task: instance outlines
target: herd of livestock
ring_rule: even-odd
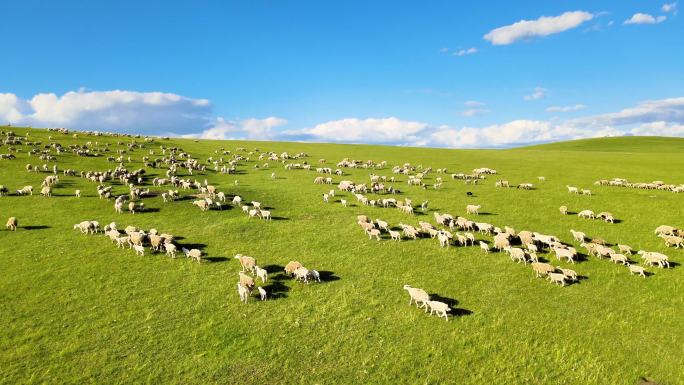
[[[290,154],[237,148],[233,151],[218,149],[203,162],[181,148],[160,145],[155,138],[91,132],[75,133],[61,129],[53,131],[47,144],[31,140],[30,135],[20,136],[12,132],[3,132],[3,145],[10,151],[1,158],[12,161],[21,153],[42,164],[29,163],[25,167],[26,172],[46,174],[39,189],[41,196],[51,197],[64,177],[80,177],[94,184],[93,190],[99,199],[114,202],[114,211],[120,214],[147,211],[144,198],[161,197],[165,204],[188,198],[202,211],[221,210],[228,204],[239,207],[248,218],[272,219],[271,209],[256,201],[244,202],[242,196],[225,194],[206,179],[199,181],[192,176],[198,174],[234,174],[248,162],[254,162],[254,169],[269,169],[272,163],[280,163],[287,170],[306,170],[320,174],[312,182],[317,185],[330,186],[322,193],[323,203],[332,203],[338,196],[341,207],[348,208],[354,197],[359,205],[384,209],[395,208],[407,215],[407,223],[417,212],[428,213],[428,200],[415,204],[396,186],[404,179],[407,189],[419,188],[440,190],[445,182],[443,175],[449,175],[446,168],[434,169],[408,163],[391,167],[392,175],[378,175],[378,171],[388,168],[388,162],[363,161],[346,158],[336,163],[336,167],[326,167],[327,160],[319,159],[319,168],[307,162],[307,153]],[[481,205],[470,204],[464,207],[464,216],[433,211],[434,223],[419,220],[417,224],[398,223],[394,226],[378,218],[372,220],[368,215],[356,215],[357,223],[369,239],[398,241],[424,238],[437,239],[440,248],[461,247],[477,247],[485,254],[495,251],[506,255],[514,262],[530,265],[535,275],[562,286],[579,281],[581,277],[575,270],[547,263],[553,257],[560,262],[575,264],[583,255],[570,243],[557,236],[527,230],[517,231],[511,227],[473,220],[484,212]],[[101,229],[98,221],[86,220],[73,226],[85,234],[103,233],[119,248],[129,248],[142,257],[147,253],[164,253],[174,259],[179,250],[192,261],[201,262],[204,254],[198,249],[187,249],[179,245],[173,236],[153,229],[146,231],[130,225],[121,231],[112,222]],[[568,229],[573,239],[584,250],[584,254],[624,265],[630,273],[645,277],[648,273],[643,266],[670,267],[669,257],[663,253],[635,249],[619,243],[612,247],[601,239]],[[241,269],[238,275],[237,291],[241,302],[247,302],[255,287],[255,280],[268,281],[268,272],[257,265],[253,257],[237,254]],[[81,157],[105,157],[113,167],[103,171],[89,170],[58,169],[58,158],[69,153]],[[424,290],[405,285],[413,304],[447,319],[448,304],[430,299]],[[658,180],[651,183],[631,183],[624,179],[595,181],[595,185],[665,190],[675,192],[684,191],[684,185],[671,185]],[[483,184],[492,176],[499,177],[497,170],[483,167],[468,173],[452,173],[448,179],[462,181],[467,185]],[[668,247],[684,248],[684,230],[664,224],[654,231]],[[301,282],[320,281],[320,274],[296,261],[290,261],[283,272]],[[616,223],[615,215],[606,211],[595,214],[593,210],[584,209],[577,212],[578,217]],[[335,182],[335,178],[347,175],[349,169],[369,169],[368,182],[361,183],[346,179]],[[12,190],[0,184],[0,195],[33,196],[34,186],[28,185]],[[535,190],[535,185],[527,182],[515,184],[503,179],[497,179],[494,185],[498,188],[516,187],[522,190]],[[81,136],[89,138],[85,143],[62,146],[56,137],[77,138]],[[132,153],[144,153],[140,158],[144,167],[132,169],[125,166],[132,161]],[[592,190],[567,185],[568,193],[592,196]],[[103,135],[119,137],[118,148],[113,148],[113,143],[96,141]],[[18,218],[10,217],[5,225],[8,230],[17,231]],[[127,194],[114,194],[115,185],[128,187]],[[265,300],[268,295],[264,287],[256,286],[260,299]],[[566,205],[559,207],[561,215],[571,214]],[[76,190],[71,195],[81,199],[82,190]],[[643,267],[633,261],[637,255],[641,258]],[[546,183],[546,177],[538,176],[539,183]],[[161,175],[150,178],[149,172]]]

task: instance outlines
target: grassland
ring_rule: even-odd
[[[680,139],[617,138],[554,144],[510,150],[457,150],[325,144],[164,140],[166,146],[178,145],[203,161],[221,147],[232,150],[240,146],[267,151],[307,152],[312,164],[325,157],[332,166],[343,158],[386,160],[390,166],[409,162],[463,173],[478,167],[492,167],[512,183],[533,182],[536,190],[496,189],[492,177],[478,187],[447,179],[441,191],[407,186],[403,177],[395,185],[416,202],[429,199],[431,212],[411,218],[397,210],[359,206],[351,195],[352,207],[323,203],[319,196],[329,188],[313,184],[314,171],[288,170],[274,163],[270,169],[253,169],[253,161],[241,164],[238,175],[196,174],[225,192],[265,203],[279,220],[268,222],[247,219],[238,209],[202,213],[187,200],[164,204],[160,197],[144,198],[148,213],[116,215],[112,203],[97,198],[94,184],[78,177],[63,177],[52,198],[9,196],[0,198],[0,220],[15,215],[21,223],[18,232],[0,231],[0,384],[136,383],[223,384],[633,384],[642,375],[666,384],[684,384],[684,306],[682,265],[666,270],[650,268],[655,273],[646,279],[628,275],[627,268],[591,257],[573,267],[587,279],[563,288],[534,277],[532,270],[497,253],[483,255],[477,247],[441,249],[433,239],[397,242],[368,240],[354,221],[359,213],[394,223],[434,222],[432,210],[463,215],[466,203],[481,204],[486,213],[478,220],[557,235],[571,242],[569,229],[669,255],[672,261],[683,263],[684,251],[667,249],[652,231],[660,224],[684,226],[682,211],[684,196],[666,192],[592,186],[596,179],[620,177],[636,181],[664,180],[670,183],[684,183],[681,159],[673,152],[683,146]],[[209,259],[201,264],[159,255],[138,257],[130,250],[117,249],[105,237],[79,234],[72,225],[86,219],[157,229],[182,237],[180,243],[201,245]],[[237,253],[252,255],[273,272],[294,259],[328,274],[325,283],[304,285],[272,273],[277,299],[239,304],[235,287],[238,262],[231,257]],[[404,284],[422,287],[430,293],[457,301],[458,315],[447,322],[408,305]],[[14,190],[26,185],[39,186],[46,173],[26,173],[25,163],[43,163],[21,152],[15,160],[0,160],[0,183]],[[115,167],[103,157],[84,158],[70,154],[57,156],[60,169],[105,170]],[[561,203],[575,212],[585,208],[613,212],[621,223],[611,224],[558,215]],[[128,142],[133,139],[52,134],[64,146],[85,141]],[[367,182],[369,170],[347,168],[345,179]],[[592,188],[594,197],[568,195],[565,184]],[[31,139],[49,143],[47,131],[30,129]],[[137,150],[129,169],[139,168],[145,151]],[[115,193],[126,193],[128,188],[116,182]],[[166,171],[148,169],[149,179]],[[75,188],[83,191],[81,200],[72,196]],[[547,178],[543,184],[535,180],[540,174]],[[375,171],[390,176],[391,168]],[[20,135],[27,129],[11,128]]]

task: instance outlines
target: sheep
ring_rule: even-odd
[[[136,254],[137,255],[144,256],[144,247],[141,245],[133,245],[133,249],[135,250]]]
[[[392,230],[388,230],[390,231],[388,232],[392,240],[399,241],[400,241],[401,235],[400,237],[400,232]]]
[[[285,267],[284,269],[285,273],[291,276],[292,276],[297,269],[304,266],[299,262],[297,261],[290,261]]]
[[[156,234],[151,234],[148,236],[150,243],[152,252],[153,251],[158,252],[160,249],[162,245],[163,238],[160,236]]]
[[[505,247],[509,247],[510,246],[510,242],[507,235],[504,233],[500,234],[497,234],[494,238],[494,248],[500,251],[504,249]]]
[[[380,241],[380,234],[381,234],[380,230],[376,229],[370,229],[366,231],[366,232],[369,237],[369,239],[372,239],[373,236],[375,236],[377,241]]]
[[[429,306],[430,310],[430,315],[432,315],[434,311],[440,317],[444,317],[447,322],[448,320],[447,312],[451,310],[448,305],[448,304],[442,302],[429,300],[428,302],[427,300],[427,306]]]
[[[595,215],[593,211],[591,210],[583,210],[578,213],[578,217],[582,218],[593,219],[595,218]]]
[[[531,265],[535,273],[537,278],[542,277],[547,275],[551,272],[555,271],[555,268],[551,265],[547,263],[537,262],[532,262]]]
[[[164,247],[166,255],[172,258],[176,258],[176,256],[177,248],[175,244],[168,242],[169,243],[164,243]]]
[[[560,266],[555,267],[564,275],[566,279],[573,281],[578,281],[578,275],[574,270],[561,268]]]
[[[10,230],[11,231],[17,231],[18,221],[16,217],[9,217],[6,223],[6,228]]]
[[[667,225],[661,225],[656,228],[654,233],[657,235],[663,235],[661,234],[668,235],[676,235],[675,233],[677,229],[675,227]]]
[[[613,253],[611,254],[610,255],[610,259],[612,262],[617,263],[619,262],[625,265],[629,264],[627,257],[625,255],[617,253]]]
[[[237,196],[234,196],[232,200],[232,204],[236,206],[240,205],[242,201],[242,198],[240,196],[236,195]]]
[[[201,250],[197,249],[191,249],[189,250],[185,248],[182,248],[182,252],[186,255],[186,257],[191,259],[192,261],[196,261],[199,263],[201,262],[201,258],[202,254]]]
[[[674,236],[662,234],[658,236],[663,239],[665,242],[666,247],[670,247],[674,246],[676,248],[684,247],[684,238],[683,238],[679,236]]]
[[[464,235],[466,239],[466,246],[468,241],[470,242],[471,246],[474,246],[475,238],[474,234],[473,234],[469,232],[465,232]]]
[[[617,246],[620,252],[627,255],[631,255],[633,252],[632,248],[630,246],[626,245],[618,244]]]
[[[241,272],[238,273],[239,277],[239,283],[247,288],[251,291],[255,284],[253,278]]]
[[[467,204],[466,209],[467,214],[474,214],[479,215],[479,210],[481,207],[481,205],[468,205]]]
[[[123,213],[123,201],[117,200],[114,205],[115,212],[120,214]]]
[[[375,219],[377,220],[375,221],[379,229],[387,231],[389,231],[389,224],[386,222],[379,219]]]
[[[317,270],[311,270],[310,269],[309,274],[312,280],[314,280],[321,283],[320,274]]]
[[[241,302],[247,303],[250,293],[250,289],[245,286],[239,282],[237,285],[238,289],[238,292],[240,299]]]
[[[249,210],[249,206],[246,205],[242,205],[241,208],[242,212],[246,214],[248,214],[250,209]]]
[[[77,198],[81,198],[81,191],[77,189],[76,191],[75,189],[75,197]]]
[[[251,209],[250,211],[249,209],[248,216],[250,218],[254,218],[259,217],[260,211],[257,209]]]
[[[440,245],[440,247],[449,247],[450,243],[448,235],[444,232],[438,232],[437,238],[438,238]]]
[[[238,259],[241,266],[243,272],[248,271],[253,274],[256,268],[256,259],[252,257],[240,254],[236,254],[233,259]]]
[[[267,281],[267,275],[268,275],[266,270],[261,268],[260,267],[255,265],[254,268],[255,274],[256,272],[256,277],[261,279],[263,284],[264,283]]]
[[[199,207],[201,211],[205,211],[209,209],[209,203],[205,200],[196,200],[191,203]]]
[[[581,193],[582,195],[586,195],[591,196],[592,194],[593,193],[589,190],[587,189],[581,189]]]
[[[571,250],[564,248],[558,247],[554,247],[553,250],[555,254],[557,259],[560,260],[565,257],[570,263],[575,264],[574,259],[576,255],[575,256],[576,253]]]
[[[486,254],[488,254],[490,250],[489,245],[486,243],[482,241],[479,241],[479,245],[482,251]]]
[[[409,306],[415,301],[416,306],[420,308],[426,307],[425,308],[427,312],[427,303],[429,300],[429,295],[422,289],[414,288],[409,285],[403,285],[403,289],[408,291],[410,298]]]
[[[128,236],[124,236],[122,237],[118,237],[116,238],[117,248],[123,248],[127,245],[131,246],[130,239],[130,237]]]
[[[567,206],[564,205],[559,207],[559,210],[562,215],[566,215],[568,214],[568,210]]]
[[[573,230],[571,229],[570,231],[573,237],[576,242],[584,242],[585,238],[586,238],[586,234],[582,232]]]
[[[569,193],[579,194],[579,189],[576,187],[566,185],[566,187]]]
[[[510,246],[504,249],[504,250],[508,252],[512,261],[517,261],[517,263],[521,262],[521,261],[525,263],[526,265],[527,261],[525,257],[525,251],[522,249],[515,247],[510,247]]]
[[[52,195],[52,187],[49,185],[47,186],[42,187],[40,195],[47,197],[51,197]]]
[[[267,293],[265,289],[260,286],[258,287],[257,288],[260,295],[260,299],[261,301],[265,301],[267,298]]]
[[[130,213],[135,214],[135,206],[136,206],[135,202],[129,202],[128,208]]]
[[[298,268],[294,271],[294,276],[295,280],[300,280],[305,283],[307,284],[309,283],[308,279],[309,275],[309,270],[303,266]]]
[[[131,243],[135,245],[142,245],[147,235],[143,232],[132,232],[129,234]]]
[[[670,266],[669,262],[669,258],[665,255],[661,253],[655,252],[648,252],[641,250],[637,253],[645,260],[643,261],[651,266],[656,264],[663,269],[666,265],[669,269]]]
[[[78,229],[84,234],[88,233],[92,233],[92,229],[93,225],[90,221],[83,221],[73,226],[73,229]]]
[[[565,286],[565,281],[566,277],[563,273],[559,273],[549,272],[547,276],[547,279],[551,282],[556,284],[560,284],[561,286]]]
[[[630,274],[631,275],[637,274],[645,278],[646,278],[645,269],[642,267],[637,265],[633,265],[628,263],[626,266],[629,268]]]
[[[256,201],[252,201],[251,203],[254,208],[257,209],[261,209],[261,203]]]
[[[347,200],[345,199],[341,199],[340,201],[342,206],[345,207],[347,207]]]

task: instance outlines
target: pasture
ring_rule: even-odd
[[[80,157],[69,151],[56,155],[60,179],[49,198],[39,195],[40,183],[50,172],[26,172],[26,163],[54,165],[26,155],[31,146],[17,145],[16,159],[0,159],[0,181],[11,193],[0,198],[0,219],[19,218],[18,231],[0,231],[0,384],[54,383],[303,384],[635,384],[641,375],[665,384],[684,384],[684,294],[684,250],[666,247],[653,231],[662,224],[684,227],[684,193],[594,185],[594,181],[619,177],[634,182],[684,183],[681,139],[625,137],[596,139],[504,150],[458,150],[329,144],[159,139],[145,144],[142,138],[62,134],[39,129],[1,127],[45,146],[58,141],[63,147],[91,142],[114,152],[135,141],[146,146],[125,153],[127,170],[143,168],[142,156],[161,157],[160,146],[181,148],[208,168],[204,172],[179,169],[177,176],[209,182],[230,197],[238,194],[246,201],[259,201],[272,212],[273,221],[248,218],[237,206],[203,212],[191,204],[196,190],[179,190],[182,199],[164,203],[160,195],[142,198],[144,212],[115,214],[112,200],[98,199],[95,183],[78,176],[63,176],[61,170],[104,171],[118,166],[104,157]],[[436,225],[433,212],[448,213],[499,226],[556,235],[583,254],[574,266],[541,251],[539,256],[553,264],[576,270],[582,280],[562,287],[536,277],[529,264],[515,263],[503,252],[482,253],[478,245],[443,248],[431,237],[394,242],[383,232],[381,241],[370,240],[356,222],[357,214],[382,219],[394,227],[426,221]],[[202,263],[146,252],[142,258],[129,248],[117,248],[106,236],[83,234],[72,226],[84,220],[157,229],[177,236],[179,244],[203,250]],[[615,244],[668,254],[672,268],[646,267],[648,278],[630,275],[627,267],[590,256],[572,239],[570,228]],[[368,184],[370,173],[396,177],[397,199],[411,198],[417,212],[412,216],[393,208],[363,206],[351,193],[337,191],[327,204],[321,197],[343,179]],[[253,256],[269,273],[269,299],[262,302],[253,295],[247,304],[240,303],[237,292],[238,253]],[[315,184],[316,170],[286,169],[283,164],[308,162],[314,167],[335,167],[343,158],[388,163],[383,168],[341,168],[345,175],[332,175],[335,185]],[[452,306],[448,322],[410,304],[403,284],[419,287]],[[238,161],[236,174],[216,173],[206,159],[222,148],[251,159]],[[283,267],[293,259],[321,272],[322,282],[303,284],[283,274]],[[434,168],[424,179],[428,188],[407,185],[407,175],[392,174],[392,167],[406,163]],[[613,224],[558,213],[563,204],[574,214],[584,209],[612,212],[618,220]],[[467,173],[484,166],[498,171],[474,186],[449,177],[453,173]],[[308,153],[308,157],[282,162],[256,159],[261,152]],[[147,168],[142,187],[161,193],[169,188],[152,186],[153,177],[164,177],[166,164],[159,168]],[[533,190],[494,187],[497,179],[534,184]],[[592,190],[592,196],[568,194],[566,184]],[[114,195],[128,194],[128,187],[110,179]],[[18,196],[13,192],[28,184],[34,186],[34,195]],[[465,215],[467,204],[481,205],[480,215]],[[476,239],[491,242],[493,237],[475,232]],[[445,179],[440,189],[431,188],[438,176]],[[430,202],[424,214],[418,205],[425,200]],[[8,145],[2,145],[0,153],[9,153]],[[629,259],[641,265],[638,254]]]

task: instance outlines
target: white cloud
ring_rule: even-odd
[[[467,117],[471,117],[489,112],[489,110],[482,107],[486,104],[478,101],[471,100],[464,102],[464,105],[469,108],[461,112],[461,115]]]
[[[263,119],[249,119],[238,121],[232,121],[219,117],[212,126],[199,133],[182,135],[185,137],[205,139],[223,140],[228,139],[239,139],[262,140],[277,139],[278,133],[273,129],[288,124],[286,119],[275,117],[270,117]]]
[[[597,127],[598,126],[622,126],[663,121],[684,124],[684,97],[672,98],[640,102],[636,107],[627,108],[617,112],[604,114],[581,118],[571,121],[573,124]]]
[[[534,91],[532,94],[523,96],[524,101],[529,101],[542,99],[546,97],[548,90],[544,88],[540,87],[535,87]]]
[[[473,47],[466,49],[460,49],[460,50],[453,53],[454,56],[461,56],[470,55],[478,52],[477,48]]]
[[[624,21],[623,24],[655,24],[660,23],[666,20],[667,16],[659,16],[655,17],[649,14],[643,13],[635,13],[631,18]]]
[[[630,131],[631,134],[641,136],[665,136],[684,137],[684,124],[671,123],[663,121],[656,121],[658,122],[646,123],[638,126],[634,128]]]
[[[584,11],[573,11],[571,12],[566,12],[558,16],[549,17],[544,15],[535,20],[522,20],[510,25],[503,26],[492,30],[485,34],[483,38],[489,41],[494,45],[506,45],[511,44],[519,40],[539,36],[546,36],[566,31],[577,27],[583,23],[592,19],[594,15]]]
[[[678,10],[677,7],[677,2],[672,2],[674,3],[667,3],[662,5],[661,9],[662,11],[667,13],[672,12],[676,14]]]
[[[586,108],[587,106],[583,104],[575,104],[577,105],[561,106],[551,106],[547,108],[546,109],[547,112],[568,112],[577,111]]]
[[[464,105],[468,107],[480,107],[485,105],[484,103],[477,101],[473,100],[469,100],[469,101],[464,102]]]
[[[141,133],[176,132],[204,127],[212,120],[209,100],[188,98],[172,93],[123,91],[119,90],[107,91],[88,91],[80,90],[59,96],[53,93],[45,93],[37,94],[28,100],[23,100],[12,94],[0,94],[0,118],[11,123],[45,127],[64,127],[87,130],[112,130]]]
[[[417,135],[429,127],[427,123],[411,121],[404,121],[394,117],[387,118],[375,118],[363,119],[351,118],[326,122],[317,125],[312,128],[289,132],[290,135],[302,135],[315,140],[323,140],[337,142],[368,143],[384,143],[403,144],[415,142],[418,138]]]

